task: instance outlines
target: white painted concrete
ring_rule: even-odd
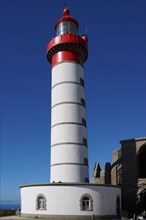
[[[83,143],[83,138],[87,138],[86,129],[86,128],[80,125],[72,124],[61,124],[63,125],[56,126],[51,129],[51,145],[57,144],[59,143],[68,142]]]
[[[59,103],[66,102],[72,102],[79,103],[81,102],[81,98],[82,98],[86,99],[85,98],[84,88],[76,84],[70,83],[66,83],[68,84],[61,84],[57,86],[52,89],[52,106],[53,106]]]
[[[61,165],[59,166],[52,166],[51,169],[51,182],[55,181],[56,182],[61,182],[59,181],[66,183],[70,182],[74,183],[79,182],[77,183],[85,182],[85,177],[89,178],[88,177],[89,175],[88,171],[88,167],[79,165]]]
[[[73,62],[72,63],[70,62],[66,62],[62,63],[62,65],[59,64],[53,67],[52,72],[52,87],[58,83],[63,82],[73,81],[76,82],[80,82],[80,78],[83,78],[84,80],[84,70],[82,66]]]
[[[89,185],[83,184],[79,185],[75,184],[65,185],[64,184],[56,185],[51,184],[44,186],[29,186],[21,188],[21,214],[31,214],[38,215],[36,214],[53,215],[79,215],[79,216],[83,215],[88,216],[97,215],[116,215],[116,202],[117,196],[120,196],[120,189],[115,187],[110,187],[103,185],[87,184]],[[80,210],[80,200],[83,194],[89,194],[93,201],[93,210],[88,211],[84,211]],[[47,202],[46,203],[46,210],[36,210],[36,199],[39,194],[43,194],[46,198]]]
[[[86,118],[85,108],[84,107],[80,105],[71,104],[68,104],[64,105],[59,105],[52,109],[52,126],[58,123],[67,122],[80,122],[80,123],[82,122],[82,118],[83,118],[87,119]]]
[[[72,144],[68,145],[68,144],[65,145],[61,144],[63,145],[58,145],[52,148],[51,152],[52,154],[51,160],[51,164],[62,163],[84,163],[84,158],[88,158],[88,151],[87,147],[80,145],[82,146]],[[62,153],[63,151],[63,155]]]
[[[83,166],[84,158],[88,158],[88,151],[87,147],[83,146],[83,138],[87,139],[86,127],[83,123],[82,119],[86,120],[86,116],[85,107],[81,105],[81,101],[82,97],[85,101],[85,91],[83,86],[81,83],[81,79],[84,80],[84,70],[82,66],[76,63],[72,62],[63,62],[53,67],[52,72],[52,101],[51,124],[51,162],[51,181],[59,182],[57,181],[66,182],[85,182],[85,178],[89,178],[88,170],[88,166]]]

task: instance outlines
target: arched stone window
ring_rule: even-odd
[[[142,146],[141,147],[138,154],[138,158],[139,172],[139,178],[146,178],[146,144],[145,144]]]
[[[46,199],[44,195],[43,194],[39,194],[36,199],[36,210],[46,210]]]
[[[92,198],[89,194],[85,194],[81,196],[80,201],[80,210],[83,211],[93,211],[93,202]]]

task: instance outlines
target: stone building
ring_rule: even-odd
[[[141,138],[131,139],[120,141],[121,148],[117,150],[112,152],[112,164],[106,162],[105,164],[103,172],[100,167],[100,164],[96,162],[94,168],[92,178],[92,183],[107,184],[116,185],[121,186],[122,192],[122,209],[123,213],[128,214],[128,216],[132,216],[135,212],[137,214],[146,210],[146,137]]]

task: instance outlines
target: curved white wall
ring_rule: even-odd
[[[51,167],[51,171],[52,183],[53,181],[58,182],[62,182],[62,178],[64,183],[71,182],[71,179],[73,183],[75,179],[77,183],[78,182],[85,182],[85,178],[88,178],[88,167],[86,166],[77,165],[73,164],[75,165],[68,165],[70,164],[62,165],[64,164],[57,166],[53,166]]]
[[[61,84],[56,86],[52,89],[52,107],[57,104],[59,104],[65,102],[72,102],[79,103],[81,102],[81,98],[82,98],[86,99],[85,98],[84,88],[79,85],[72,83],[63,83],[65,84]],[[61,65],[60,63],[59,65]]]
[[[68,142],[83,143],[83,138],[87,138],[86,129],[86,128],[81,125],[71,124],[62,124],[57,126],[56,126],[51,129],[51,146],[59,143]]]
[[[76,145],[72,144],[69,145],[65,145],[61,144],[63,145],[58,145],[52,148],[51,152],[52,154],[51,160],[51,164],[61,163],[65,162],[66,163],[84,163],[84,158],[88,158],[88,151],[87,147],[83,146]],[[62,150],[65,153],[63,154],[62,155]]]
[[[69,216],[92,216],[93,214],[96,216],[117,215],[116,210],[116,202],[117,196],[121,197],[121,190],[116,187],[109,187],[104,185],[88,184],[80,184],[82,185],[72,184],[68,185],[62,184],[54,184],[46,185],[39,186],[31,186],[23,187],[22,185],[21,192],[21,214],[46,215],[57,215],[62,216],[60,215]],[[93,209],[89,211],[82,211],[80,207],[80,201],[81,197],[86,194],[90,195],[93,201]],[[43,194],[46,199],[46,210],[36,210],[36,199],[39,194]]]
[[[82,118],[86,118],[85,108],[82,106],[81,105],[67,104],[67,105],[63,106],[65,105],[58,105],[54,108],[52,110],[52,126],[58,123],[64,122],[68,122],[72,121],[74,122],[78,122],[82,123]]]
[[[86,182],[89,178],[88,169],[88,165],[84,163],[84,158],[88,159],[88,151],[85,141],[87,140],[86,125],[86,115],[84,103],[80,103],[82,98],[85,102],[84,77],[84,71],[82,66],[76,63],[72,62],[63,62],[53,67],[52,72],[52,100],[51,123],[51,182],[55,181],[56,182],[60,181],[63,182]]]
[[[60,67],[60,64],[55,66],[52,70],[52,87],[58,83],[63,82],[73,81],[74,82],[80,82],[80,78],[83,78],[84,80],[84,71],[82,66],[77,64],[78,63],[71,62],[73,63],[69,62],[64,63],[66,62],[62,63]]]

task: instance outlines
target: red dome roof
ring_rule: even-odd
[[[79,25],[76,19],[71,16],[70,15],[70,10],[67,8],[66,7],[63,11],[63,16],[56,22],[55,27],[55,31],[57,27],[60,22],[65,21],[70,21],[76,24],[77,28],[79,28]]]

